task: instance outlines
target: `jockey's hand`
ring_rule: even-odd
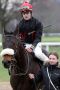
[[[30,79],[34,79],[35,78],[34,75],[35,74],[29,73],[29,77]]]
[[[43,63],[46,64],[47,64],[51,62],[52,61],[48,59],[48,60]]]
[[[33,52],[32,48],[27,48],[26,50],[31,53],[32,52]]]
[[[31,52],[29,53],[33,52],[34,46],[31,44],[26,44],[26,45],[25,49],[29,52]]]

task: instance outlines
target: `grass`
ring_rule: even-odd
[[[3,81],[9,81],[9,77],[8,72],[2,65],[0,60],[0,82]]]
[[[42,42],[60,42],[60,37],[58,36],[54,37],[56,36],[49,36],[51,37],[47,36],[43,36],[42,38]]]
[[[8,81],[9,79],[8,70],[3,67],[2,62],[2,58],[0,56],[0,81]],[[1,46],[0,49],[0,53],[2,49],[2,48]]]
[[[58,36],[43,36],[42,38],[42,42],[60,42],[60,37]],[[60,58],[60,47],[58,46],[50,46],[49,48],[49,52],[56,51],[59,55]]]
[[[58,46],[56,46],[52,47],[52,45],[49,49],[49,52],[53,52],[56,51],[58,53],[59,57],[59,62],[60,60],[60,47]]]
[[[9,81],[9,77],[10,78],[8,74],[8,70],[5,69],[2,64],[2,58],[0,56],[0,81]],[[44,37],[43,35],[42,40],[42,42],[60,42],[60,37],[50,37],[48,36]],[[49,48],[49,52],[54,51],[55,51],[60,55],[60,47],[58,47],[54,46],[56,47],[51,47]],[[1,46],[0,49],[0,53],[2,49],[2,48]],[[1,41],[1,40],[0,39],[0,41]],[[60,56],[59,56],[59,57],[60,57]]]

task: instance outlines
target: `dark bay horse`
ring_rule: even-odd
[[[7,35],[7,38],[5,35],[6,39],[5,48],[10,48],[14,49],[15,53],[13,61],[12,59],[11,61],[8,68],[10,75],[10,82],[13,89],[14,90],[37,90],[37,86],[35,82],[35,80],[32,80],[30,79],[28,74],[31,73],[35,74],[36,75],[40,69],[40,68],[39,64],[38,64],[36,59],[33,54],[34,53],[31,54],[26,51],[24,46],[20,39],[21,38],[19,38],[16,36],[17,37],[13,36],[9,36],[10,39],[9,40]]]

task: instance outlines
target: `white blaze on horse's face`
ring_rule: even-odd
[[[3,59],[7,61],[11,61],[13,57],[12,55],[5,55],[4,54]]]
[[[3,49],[0,55],[2,56],[4,60],[8,60],[9,61],[13,58],[14,54],[14,50],[10,48],[6,48],[4,49]]]
[[[10,48],[6,48],[2,50],[0,54],[1,56],[8,55],[14,55],[14,50]]]

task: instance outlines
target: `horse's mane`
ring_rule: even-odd
[[[12,44],[14,51],[15,49],[15,58],[17,61],[18,66],[21,68],[21,72],[26,71],[28,60],[29,56],[27,51],[26,51],[24,47],[23,42],[21,42],[20,38],[16,37],[15,36],[12,40],[12,42],[13,46]],[[22,67],[23,67],[23,68],[22,69]]]

